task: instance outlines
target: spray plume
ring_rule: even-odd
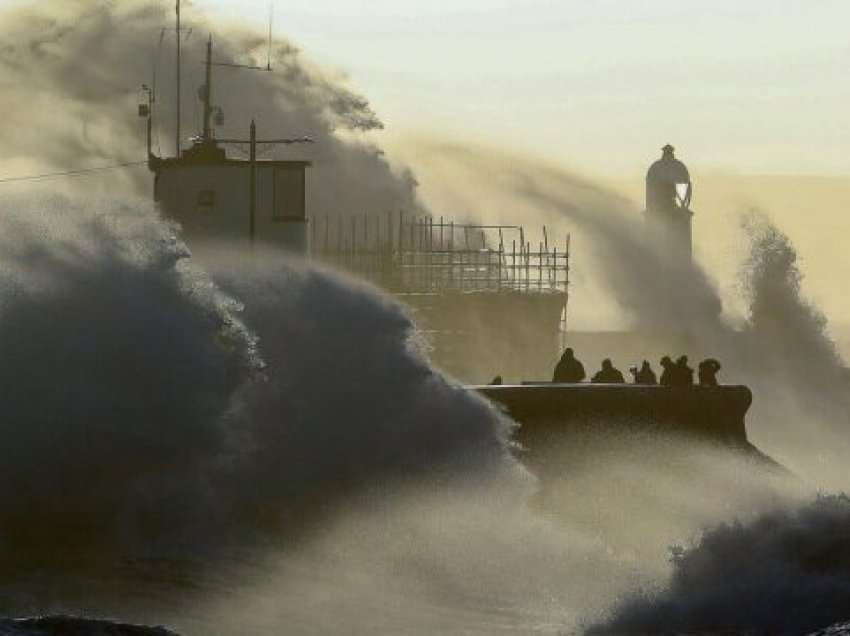
[[[469,218],[498,222],[514,217],[576,232],[572,257],[575,286],[569,308],[594,325],[606,311],[616,315],[622,328],[666,340],[674,351],[682,341],[694,343],[701,354],[721,359],[725,379],[751,385],[756,399],[748,421],[754,442],[821,487],[847,488],[846,474],[840,468],[849,450],[845,433],[850,422],[850,411],[842,362],[826,333],[826,319],[802,296],[802,278],[791,241],[762,214],[745,215],[742,227],[751,245],[750,257],[741,266],[741,281],[751,310],[742,329],[723,315],[721,298],[709,276],[698,263],[671,271],[664,257],[645,240],[639,210],[619,196],[563,169],[525,157],[507,155],[493,149],[415,142],[401,153],[412,162],[421,182],[423,199],[428,205],[464,210]],[[597,306],[600,288],[615,302],[613,307]],[[673,351],[657,351],[659,356]]]
[[[145,157],[144,123],[135,117],[137,102],[147,99],[139,89],[156,75],[154,152],[173,156],[175,87],[174,37],[160,37],[164,29],[173,29],[173,3],[162,0],[92,1],[84,0],[49,0],[0,11],[0,23],[9,35],[0,54],[0,107],[15,124],[0,131],[0,147],[5,148],[5,170],[10,176],[96,167]],[[295,44],[278,38],[272,42],[272,73],[215,67],[213,101],[224,110],[227,123],[216,131],[221,138],[246,138],[251,119],[256,119],[260,136],[278,137],[308,135],[317,141],[312,147],[299,146],[279,157],[316,160],[308,184],[311,215],[334,215],[415,207],[412,175],[404,171],[395,173],[376,146],[363,140],[362,133],[383,127],[365,99],[349,89],[340,73],[329,72],[303,59]],[[200,103],[196,92],[204,81],[203,64],[207,32],[213,33],[215,61],[255,65],[267,59],[268,36],[237,26],[213,25],[189,3],[184,3],[183,80],[183,128],[187,136],[200,133]],[[107,180],[86,179],[86,192],[95,187],[113,195],[119,188],[145,196],[151,188],[144,167],[110,174]],[[245,148],[231,147],[237,157]]]
[[[0,397],[6,439],[0,519],[8,547],[20,553],[22,542],[33,542],[33,549],[63,550],[81,540],[104,548],[128,528],[147,529],[153,542],[207,519],[219,519],[224,534],[231,520],[260,516],[284,533],[297,501],[307,501],[303,514],[344,494],[346,488],[398,478],[469,474],[487,479],[512,466],[505,447],[510,427],[488,405],[436,374],[409,343],[413,327],[401,307],[362,286],[343,283],[331,275],[263,261],[263,272],[244,270],[228,282],[248,304],[248,308],[219,291],[209,277],[184,261],[185,249],[153,214],[94,206],[85,211],[60,198],[34,206],[19,202],[4,205],[3,258],[4,283],[0,307],[1,381],[16,388]],[[57,543],[51,528],[57,523],[72,530],[63,535],[68,544]],[[262,357],[256,349],[257,333],[261,334]],[[243,327],[243,313],[253,330]]]
[[[606,540],[542,523],[523,506],[534,485],[506,450],[510,424],[486,405],[435,372],[411,343],[412,324],[403,309],[370,289],[325,272],[265,259],[260,266],[241,256],[211,264],[211,275],[194,267],[171,226],[162,224],[145,204],[95,204],[56,199],[6,201],[3,219],[4,252],[0,336],[3,381],[21,390],[4,395],[8,481],[2,488],[2,548],[26,562],[34,553],[48,559],[67,548],[133,555],[216,554],[222,545],[285,542],[312,513],[327,522],[325,535],[302,551],[285,551],[259,604],[330,564],[353,576],[336,596],[357,588],[360,558],[370,579],[428,600],[419,606],[400,603],[402,617],[420,617],[408,631],[426,633],[499,615],[516,632],[553,632],[633,584],[640,560],[614,553]],[[793,257],[783,267],[750,268],[754,308],[750,333],[736,334],[721,321],[719,297],[701,270],[678,273],[670,290],[657,287],[662,262],[636,239],[635,209],[619,197],[557,169],[467,148],[443,146],[430,156],[442,161],[442,209],[465,210],[470,220],[517,213],[561,227],[570,222],[582,231],[595,282],[613,295],[634,326],[688,324],[717,349],[731,368],[754,371],[729,343],[745,337],[749,354],[771,354],[769,367],[782,367],[772,343],[763,339],[766,311],[778,298],[802,320],[770,325],[771,336],[798,336],[817,366],[825,360],[816,317],[795,292],[776,294],[771,282],[793,271]],[[170,19],[169,3],[75,1],[11,9],[1,17],[14,35],[0,54],[4,111],[23,123],[0,133],[10,164],[18,168],[63,169],[126,157],[127,148],[142,148],[142,125],[128,119],[153,63],[144,57]],[[380,126],[368,103],[325,72],[303,61],[293,45],[278,41],[271,62],[277,73],[222,76],[218,102],[229,115],[226,136],[239,136],[255,115],[262,128],[317,138],[311,206],[319,215],[417,206],[410,172],[395,173],[375,147],[343,137]],[[215,28],[216,54],[236,62],[252,62],[265,54],[265,37],[242,28]],[[444,624],[434,620],[434,610],[449,589],[460,600]],[[158,106],[172,102],[168,64],[159,72]],[[206,634],[209,623],[176,607],[173,616]],[[146,180],[139,174],[106,187],[141,192]],[[201,61],[204,37],[186,41],[186,58]],[[327,627],[370,625],[367,611]],[[199,32],[210,27],[191,8],[186,19]],[[161,138],[173,138],[168,118],[160,110]],[[318,601],[300,627],[328,609]],[[329,587],[308,577],[319,600]],[[544,575],[516,575],[529,562]],[[57,526],[71,529],[57,545]],[[807,404],[793,386],[790,401]],[[829,417],[819,429],[838,431]],[[199,85],[188,72],[187,92]],[[754,373],[741,378],[773,383]],[[15,593],[5,602],[20,611]],[[172,54],[166,38],[161,58]],[[46,602],[33,611],[58,609]],[[786,446],[790,459],[801,447]]]
[[[850,521],[850,499],[842,497],[825,497],[792,511],[776,511],[749,523],[722,525],[709,530],[693,548],[676,550],[673,557],[674,571],[669,589],[662,594],[632,599],[622,604],[606,624],[589,630],[589,634],[715,633],[776,634],[781,635],[806,634],[847,619],[847,608],[850,601],[850,546],[846,530]]]

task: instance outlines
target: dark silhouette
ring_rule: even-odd
[[[720,363],[715,359],[710,358],[702,361],[698,366],[698,374],[699,384],[702,386],[718,386],[718,384],[716,376],[721,367]]]
[[[640,369],[634,367],[630,370],[634,378],[634,383],[642,385],[657,385],[657,378],[648,361],[644,360]]]
[[[613,365],[610,359],[605,359],[602,363],[602,369],[594,375],[591,381],[592,383],[603,384],[623,384],[625,381],[623,374],[617,369]]]
[[[576,359],[572,348],[567,348],[556,366],[553,379],[553,382],[560,383],[580,383],[586,378],[585,370],[582,363]]]
[[[503,384],[503,379],[501,375],[496,375],[490,383],[491,386],[498,386]]]
[[[673,380],[673,384],[676,386],[693,386],[694,382],[694,370],[688,366],[688,360],[687,356],[681,356],[676,362],[674,369]]]
[[[675,366],[669,356],[664,356],[660,361],[660,365],[663,369],[660,380],[660,385],[671,386],[675,384]]]

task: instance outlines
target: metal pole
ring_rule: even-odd
[[[511,277],[514,288],[516,288],[516,239],[512,239],[512,256]]]
[[[564,253],[565,264],[564,268],[565,274],[564,297],[563,326],[564,341],[566,339],[566,334],[568,326],[569,296],[569,262],[570,256],[571,234],[568,233],[566,238],[565,255]]]
[[[152,116],[153,115],[149,114],[147,120],[147,157],[150,162],[152,155]],[[152,112],[152,109],[149,102],[149,109],[151,109],[149,112]]]
[[[448,259],[449,269],[450,285],[453,284],[454,276],[454,223],[453,220],[450,224],[449,234]]]
[[[326,213],[325,218],[325,232],[324,247],[323,252],[326,259],[329,251],[329,217]]]
[[[179,159],[181,155],[181,5],[180,0],[177,0],[176,5],[176,151],[176,157]]]
[[[502,283],[502,268],[504,256],[504,248],[503,239],[501,234],[501,230],[499,230],[500,238],[498,258],[497,283],[497,288],[501,291]]]
[[[212,93],[211,77],[212,71],[212,36],[210,33],[207,45],[206,64],[205,72],[204,105],[203,140],[207,141],[211,139]]]
[[[543,242],[540,242],[539,246],[538,265],[538,291],[542,291],[543,283],[543,278],[542,276],[544,267],[543,254]]]
[[[251,244],[253,245],[255,238],[256,197],[256,149],[257,145],[256,134],[256,124],[252,118],[250,129],[250,158],[249,181],[249,213],[250,217],[249,224],[249,235]]]
[[[351,257],[352,267],[356,266],[358,259],[357,238],[356,215],[352,215],[351,222]]]
[[[554,248],[553,267],[550,271],[550,288],[553,292],[557,289],[558,279],[558,249],[556,245]]]
[[[434,274],[433,269],[433,263],[434,259],[433,252],[433,217],[428,216],[428,255],[427,260],[428,272],[427,279],[428,291],[431,291],[433,287],[433,278]]]
[[[460,249],[458,253],[459,273],[459,279],[460,289],[462,292],[464,288],[465,264],[465,253],[464,249]]]

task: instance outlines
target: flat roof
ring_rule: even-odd
[[[163,159],[155,156],[150,158],[148,163],[150,169],[155,171],[159,169],[170,167],[226,166],[239,167],[246,167],[252,163],[248,160],[226,158],[224,159],[206,159],[200,160],[192,157],[170,158]],[[312,166],[312,161],[296,160],[256,160],[256,165],[261,166],[294,166],[307,167]]]

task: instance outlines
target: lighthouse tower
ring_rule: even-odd
[[[671,260],[692,260],[692,231],[691,227],[693,214],[690,208],[692,192],[692,184],[688,170],[684,163],[675,158],[675,149],[669,144],[662,148],[663,156],[650,166],[646,179],[646,207],[645,216],[649,235],[659,249],[670,255]]]

